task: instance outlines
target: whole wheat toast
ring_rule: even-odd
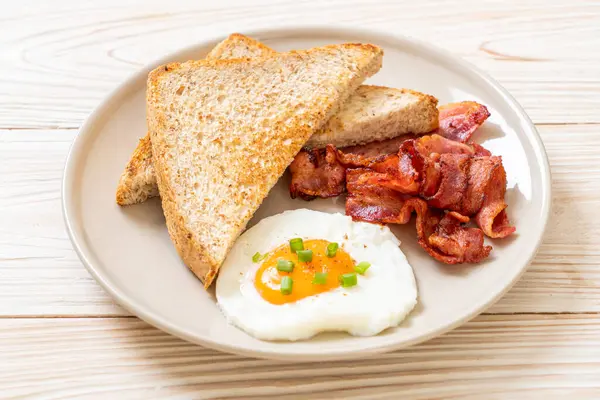
[[[138,143],[119,180],[116,193],[116,200],[119,205],[128,205],[141,203],[152,197],[159,195],[152,159],[151,146],[149,132],[137,142]],[[262,57],[276,52],[258,41],[240,34],[232,34],[212,49],[205,59],[231,59],[249,57]]]
[[[378,86],[362,85],[356,91],[334,116],[329,120],[325,126],[311,137],[305,146],[321,148],[331,143],[338,147],[343,147],[390,139],[405,134],[424,134],[437,129],[439,124],[438,117],[437,101],[435,97],[407,89],[398,89]]]
[[[255,59],[208,60],[169,64],[153,70],[148,77],[147,114],[155,171],[169,234],[185,264],[203,281],[206,287],[210,286],[229,250],[256,210],[296,155],[313,133],[323,126],[365,79],[380,70],[383,51],[374,45],[345,44],[271,55]]]
[[[438,127],[437,99],[419,92],[407,90],[365,85],[358,88],[343,105],[338,113],[330,119],[326,125],[312,136],[306,145],[310,147],[323,147],[330,143],[340,147],[365,143],[376,140],[383,140],[407,133],[419,134],[429,132]],[[143,202],[152,197],[158,196],[158,189],[152,161],[150,138],[147,134],[139,142],[125,169],[120,178],[116,194],[116,202],[121,205],[129,205]],[[232,34],[218,45],[207,55],[206,59],[229,59],[249,57],[259,57],[275,53],[276,52],[258,41],[240,34]]]

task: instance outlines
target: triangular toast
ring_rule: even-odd
[[[263,200],[298,152],[316,130],[323,126],[365,79],[380,70],[383,51],[374,45],[343,44],[267,56],[255,59],[206,60],[164,65],[151,72],[148,79],[147,116],[152,147],[154,167],[169,233],[183,261],[204,283],[206,287],[210,286],[229,250]]]

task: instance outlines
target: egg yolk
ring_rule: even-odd
[[[256,273],[255,286],[259,294],[269,303],[278,305],[295,302],[306,297],[329,291],[339,286],[339,275],[354,272],[355,263],[348,253],[339,247],[334,257],[327,257],[326,250],[330,242],[323,240],[318,239],[303,241],[305,250],[312,250],[313,254],[312,261],[308,262],[302,262],[298,260],[298,255],[290,249],[290,244],[283,245],[270,252]],[[281,279],[285,276],[292,277],[293,285],[291,294],[283,294],[280,289]],[[277,270],[277,264],[279,260],[293,261],[294,267],[293,272],[285,272]],[[328,273],[325,284],[313,284],[315,273]]]

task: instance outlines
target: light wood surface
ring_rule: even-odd
[[[102,0],[97,2],[23,0],[4,4],[0,16],[0,252],[0,397],[67,398],[260,398],[443,399],[530,399],[547,398],[600,399],[600,3],[594,1],[539,0],[535,1],[405,1],[307,0],[303,1],[227,0],[212,2]],[[265,27],[330,23],[399,32],[440,46],[467,59],[499,80],[522,103],[539,129],[550,158],[553,177],[552,218],[542,246],[532,265],[517,285],[483,315],[455,331],[414,348],[359,361],[297,365],[232,356],[185,343],[139,321],[111,300],[82,267],[66,235],[60,207],[60,189],[63,165],[69,146],[84,118],[112,88],[140,66],[203,37]]]
[[[299,364],[249,359],[201,348],[161,332],[134,318],[96,319],[28,319],[0,320],[0,340],[8,346],[4,363],[0,365],[0,385],[7,396],[42,394],[44,398],[61,399],[74,397],[131,398],[153,398],[167,396],[178,398],[206,398],[299,399],[311,394],[316,398],[375,399],[397,398],[400,393],[413,400],[446,399],[488,399],[493,398],[538,399],[552,395],[598,398],[600,391],[598,387],[600,347],[600,322],[594,315],[535,315],[489,316],[481,317],[439,338],[406,350],[350,362],[307,363]]]

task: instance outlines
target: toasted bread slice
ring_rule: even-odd
[[[253,59],[191,61],[162,66],[149,73],[147,94],[147,117],[152,147],[153,161],[167,226],[172,240],[184,262],[208,287],[212,282],[232,245],[263,200],[301,148],[315,131],[322,127],[364,80],[380,69],[383,52],[377,46],[360,44],[344,44],[279,54]]]
[[[330,143],[334,144],[338,147],[343,147],[390,139],[403,134],[423,134],[438,129],[438,118],[437,99],[432,96],[406,89],[398,89],[376,86],[363,85],[354,93],[337,114],[333,116],[323,128],[312,136],[307,143],[308,147],[324,147]]]
[[[151,147],[149,134],[146,134],[139,142],[126,167],[120,178],[116,194],[116,200],[119,205],[128,205],[141,203],[152,197],[155,197],[159,195],[152,159]],[[206,59],[230,59],[250,57],[261,57],[276,53],[275,51],[260,42],[240,34],[232,34],[216,46],[206,57]]]
[[[128,205],[141,203],[152,197],[159,196],[158,187],[152,159],[152,150],[149,132],[144,137],[139,140],[138,144],[126,166],[125,170],[121,175],[117,188],[116,197],[117,204],[122,205]]]
[[[374,86],[361,86],[346,102],[338,114],[333,117],[325,127],[314,135],[306,145],[310,147],[323,147],[329,143],[342,147],[379,140],[383,140],[407,133],[421,134],[437,129],[438,123],[437,101],[434,97],[404,89],[396,89]],[[121,177],[117,188],[116,199],[119,205],[129,205],[143,202],[152,197],[158,196],[158,189],[153,167],[149,135],[145,135],[138,144]],[[250,57],[259,57],[276,52],[258,41],[239,34],[232,34],[217,46],[207,55],[207,59],[228,59]]]

